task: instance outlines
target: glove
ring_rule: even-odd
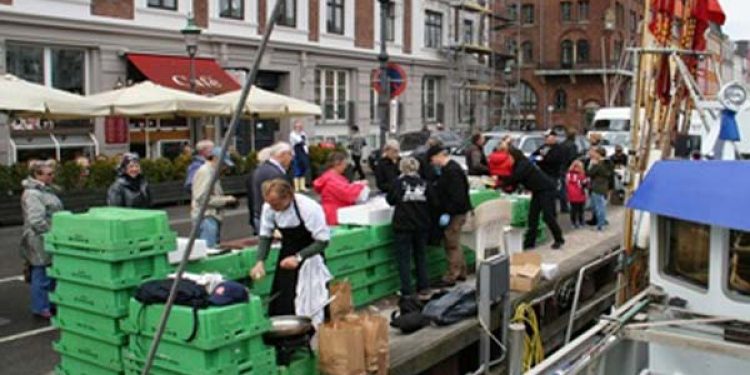
[[[448,214],[442,214],[439,219],[439,226],[442,227],[447,227],[450,221],[450,215]]]

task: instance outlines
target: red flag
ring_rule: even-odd
[[[651,0],[651,20],[649,23],[648,28],[655,37],[656,41],[661,44],[667,44],[671,35],[671,31],[675,8],[675,0]]]
[[[724,25],[726,18],[726,16],[718,1],[719,0],[698,0],[693,10],[693,16],[695,19],[695,25],[693,46],[693,50],[700,51],[705,50],[706,46],[705,32],[709,27],[710,23],[715,23],[719,25]]]

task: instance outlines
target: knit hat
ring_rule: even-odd
[[[125,153],[123,155],[117,170],[121,173],[125,173],[129,164],[133,163],[140,164],[140,158],[138,154],[132,153]]]

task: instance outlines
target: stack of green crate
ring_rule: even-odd
[[[320,374],[318,367],[318,360],[317,356],[302,352],[297,352],[292,356],[291,363],[287,366],[280,366],[279,369],[278,375],[316,375]]]
[[[512,195],[504,196],[512,202],[511,209],[511,221],[510,226],[518,228],[526,228],[528,225],[528,219],[531,197],[528,195]],[[537,242],[545,242],[547,239],[547,234],[545,230],[545,225],[540,218],[537,235]]]
[[[97,374],[122,374],[124,370],[121,354],[122,350],[128,343],[128,337],[121,329],[122,320],[128,315],[128,302],[135,288],[146,280],[165,277],[170,271],[166,253],[176,248],[176,234],[169,229],[166,213],[160,211],[138,210],[116,208],[96,208],[82,214],[62,212],[53,216],[51,232],[45,236],[45,248],[53,257],[53,262],[47,273],[58,282],[55,290],[49,298],[57,305],[57,314],[52,324],[60,329],[60,340],[54,344],[54,349],[62,356],[56,372],[64,375]]]
[[[270,322],[266,316],[260,297],[252,295],[247,303],[208,307],[195,312],[191,307],[175,306],[172,310],[155,357],[151,374],[158,375],[263,375],[277,373],[276,352],[272,346],[267,346],[263,341],[262,335],[270,329]],[[152,341],[164,309],[164,304],[144,305],[131,298],[129,305],[129,316],[122,324],[124,330],[130,334],[128,347],[122,351],[126,375],[138,375],[144,364]],[[188,340],[195,329],[193,340]]]

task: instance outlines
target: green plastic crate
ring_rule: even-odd
[[[390,244],[393,240],[393,233],[391,224],[383,224],[377,225],[363,227],[368,229],[370,234],[370,242],[372,247],[375,247]]]
[[[174,241],[175,235],[170,229],[166,212],[159,210],[143,210],[113,207],[91,208],[87,213],[75,214],[65,211],[54,214],[52,220],[52,229],[46,236],[52,244],[96,251],[119,252],[131,252],[141,250],[146,250],[170,240]]]
[[[500,193],[495,190],[491,189],[484,189],[482,190],[471,190],[469,196],[471,205],[475,208],[483,203],[491,200],[500,198]]]
[[[254,362],[242,364],[238,366],[233,365],[220,369],[214,369],[208,372],[203,372],[191,370],[187,372],[170,370],[153,365],[150,371],[150,375],[259,375],[276,374],[278,371],[275,358],[269,356],[266,358],[257,358]],[[125,375],[140,375],[145,362],[143,359],[136,359],[135,356],[126,350],[123,354],[123,359],[125,370]]]
[[[119,289],[138,286],[146,280],[165,277],[171,270],[165,254],[116,262],[107,262],[63,254],[55,254],[53,260],[53,264],[48,270],[48,275],[53,278],[65,279],[89,285],[110,289]]]
[[[248,277],[249,271],[251,267],[244,256],[239,252],[233,252],[218,255],[210,256],[197,261],[192,261],[187,264],[186,269],[187,272],[198,274],[216,272],[221,273],[225,278],[234,280]],[[174,265],[175,269],[178,265]]]
[[[91,312],[60,304],[57,307],[57,312],[55,316],[52,320],[54,326],[64,331],[69,330],[87,336],[101,339],[113,344],[120,344],[125,342],[126,334],[120,327],[120,320]]]
[[[337,280],[346,280],[355,288],[359,286],[366,285],[372,280],[393,276],[398,277],[398,267],[395,261],[388,260],[380,264],[372,266],[362,269],[341,274],[336,274],[334,278]]]
[[[332,228],[331,239],[325,250],[326,257],[334,257],[339,255],[343,255],[369,248],[373,246],[370,235],[370,231],[364,227],[351,227],[340,226]]]
[[[82,284],[63,279],[59,279],[54,292],[50,294],[50,299],[52,303],[68,306],[114,318],[120,318],[128,315],[128,306],[129,300],[134,292],[134,288],[129,288],[115,291]]]
[[[274,246],[270,250],[264,263],[264,267],[267,273],[275,270],[278,259],[280,253],[279,248]],[[244,259],[244,262],[250,266],[248,267],[253,267],[257,261],[257,247],[244,248],[240,253]]]
[[[273,283],[273,279],[275,275],[275,272],[267,273],[265,277],[259,280],[251,280],[251,293],[261,296],[265,296],[270,295]]]
[[[150,257],[162,256],[176,249],[176,235],[170,239],[163,242],[147,248],[135,248],[124,249],[120,251],[113,251],[98,249],[81,248],[64,244],[59,244],[55,243],[45,235],[44,246],[46,251],[54,256],[57,255],[66,255],[98,261],[111,262],[117,262]]]
[[[382,280],[367,286],[352,290],[354,306],[359,307],[369,304],[385,297],[396,293],[400,288],[400,282],[398,278],[390,278]]]
[[[113,371],[123,371],[121,351],[122,353],[122,346],[116,345],[72,332],[73,331],[60,331],[60,338],[57,342],[53,343],[54,350],[63,356],[71,356],[85,361],[94,363]]]
[[[213,350],[234,342],[260,336],[270,328],[270,321],[266,318],[261,299],[257,296],[251,296],[248,303],[231,305],[223,307],[211,307],[198,310],[198,327],[195,338],[189,343],[185,341],[192,333],[194,325],[194,316],[192,308],[184,306],[173,306],[163,337],[164,340],[179,344],[204,350]],[[128,333],[142,335],[151,336],[155,333],[164,309],[163,304],[145,305],[131,298],[128,318],[122,322],[122,329]]]
[[[184,374],[209,374],[222,373],[228,369],[239,369],[245,367],[250,367],[255,363],[267,364],[271,360],[275,361],[276,355],[275,349],[266,345],[261,337],[254,337],[233,342],[213,350],[203,350],[182,344],[177,344],[167,340],[161,342],[154,360],[154,365],[163,369]],[[131,335],[125,359],[140,362],[145,360],[152,338],[147,336]]]
[[[392,244],[387,244],[353,253],[331,257],[326,257],[326,264],[333,275],[345,274],[360,270],[389,261],[395,261]]]
[[[103,367],[91,362],[79,359],[69,355],[61,355],[59,364],[55,367],[55,374],[58,375],[123,375],[122,371],[117,371]]]
[[[279,366],[279,375],[319,375],[320,373],[318,369],[318,360],[317,356],[306,353],[295,353],[292,357],[291,363],[287,366]]]

